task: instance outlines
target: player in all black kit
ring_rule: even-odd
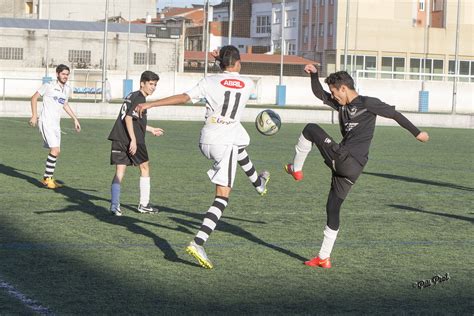
[[[153,72],[146,71],[142,73],[140,81],[140,90],[131,93],[125,98],[118,117],[108,138],[112,141],[111,156],[111,164],[116,165],[116,172],[111,185],[111,193],[112,197],[110,211],[117,216],[121,216],[122,212],[120,208],[120,197],[121,183],[126,171],[126,167],[130,165],[140,166],[140,200],[137,210],[141,213],[157,213],[158,209],[152,207],[149,202],[150,198],[150,177],[148,152],[145,143],[145,132],[147,131],[158,137],[163,134],[163,130],[159,128],[155,128],[147,125],[147,120],[146,111],[139,117],[135,109],[138,104],[146,102],[146,97],[150,95],[155,91],[159,76]]]
[[[375,98],[358,95],[354,88],[354,82],[350,75],[344,71],[337,72],[330,75],[325,80],[329,87],[331,93],[324,91],[320,83],[316,67],[312,65],[306,65],[304,70],[311,75],[312,90],[315,96],[334,109],[339,112],[339,124],[343,139],[338,145],[318,124],[308,124],[303,130],[295,147],[295,155],[293,163],[285,166],[286,172],[292,175],[295,180],[299,181],[303,179],[303,164],[313,145],[316,145],[324,159],[325,164],[332,170],[332,176],[331,187],[326,205],[327,219],[327,224],[324,230],[324,237],[319,255],[304,264],[326,268],[331,268],[330,255],[339,230],[339,218],[340,208],[351,188],[361,173],[368,160],[368,154],[371,141],[373,137],[377,115],[393,119],[401,126],[406,129],[421,142],[426,142],[430,139],[426,132],[422,132],[392,106],[386,104]]]

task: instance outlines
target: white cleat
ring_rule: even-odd
[[[270,179],[270,174],[267,170],[263,171],[259,174],[259,177],[261,181],[261,185],[256,187],[255,188],[258,193],[262,196],[266,194],[267,192],[267,184]]]
[[[137,211],[141,213],[148,213],[150,214],[159,213],[159,209],[155,207],[153,207],[149,202],[148,205],[145,205],[139,204],[137,208]]]
[[[120,204],[116,205],[111,204],[110,211],[116,216],[122,216],[122,212],[120,208]]]
[[[213,264],[212,263],[208,258],[203,246],[198,245],[193,241],[192,240],[186,248],[186,252],[194,257],[198,261],[201,266],[207,269],[211,269],[213,268]]]

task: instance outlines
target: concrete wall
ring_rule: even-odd
[[[406,117],[419,127],[474,128],[474,115],[461,115],[418,113],[403,113]],[[283,124],[283,129],[285,123],[320,123],[331,124],[333,121],[337,123],[337,114],[330,110],[298,109],[286,109],[282,107],[272,107],[281,117]],[[191,105],[184,106],[172,106],[156,108],[149,110],[148,119],[155,120],[204,121],[205,108],[202,104],[197,106]],[[71,103],[70,105],[79,118],[86,118],[115,119],[119,112],[121,104],[95,103]],[[25,101],[7,101],[5,102],[0,102],[0,117],[31,117],[31,111],[29,102]],[[247,108],[242,117],[242,121],[247,122],[253,122],[262,108]],[[397,126],[396,122],[392,120],[379,117],[377,120],[377,125],[382,125]],[[73,123],[69,120],[63,120],[62,126]],[[62,117],[67,118],[67,114],[63,112]],[[38,108],[41,109],[41,102]]]
[[[421,81],[413,80],[359,79],[357,87],[360,94],[376,97],[389,104],[396,106],[398,110],[414,112],[418,111],[418,93],[421,88]],[[0,102],[5,92],[5,97],[29,97],[41,86],[41,79],[44,75],[44,70],[40,68],[32,69],[17,68],[0,70]],[[150,98],[154,99],[184,92],[189,89],[202,78],[203,74],[191,73],[162,72],[151,66],[150,70],[158,72],[161,79],[155,94]],[[302,77],[283,77],[283,83],[286,87],[286,101],[287,105],[318,106],[323,106],[322,102],[314,96],[311,90],[310,79]],[[426,87],[429,92],[429,111],[451,113],[452,104],[453,82],[427,81]],[[251,76],[256,83],[256,100],[252,100],[250,104],[275,104],[276,98],[276,87],[280,81],[278,76]],[[458,82],[457,113],[474,114],[474,83]],[[108,75],[113,99],[123,98],[123,81],[125,74],[121,71],[109,71]],[[70,80],[70,84],[73,88],[86,86],[84,81],[75,81],[84,70],[73,70]],[[141,72],[133,71],[130,76],[133,81],[133,90],[139,89],[139,79]],[[54,68],[49,75],[55,77]],[[96,78],[100,79],[100,72],[96,72]],[[3,89],[4,83],[2,78],[10,78],[5,80],[5,91]],[[72,96],[84,98],[84,94]],[[93,100],[95,96],[91,95],[87,98]],[[97,87],[101,86],[101,82],[97,82]],[[322,79],[322,86],[327,89]],[[100,94],[96,98],[100,100]],[[80,78],[84,78],[83,73]]]

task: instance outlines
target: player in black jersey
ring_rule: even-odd
[[[150,95],[155,91],[159,76],[153,72],[149,71],[142,72],[140,83],[140,90],[131,93],[125,98],[118,116],[108,138],[112,141],[111,156],[111,164],[116,165],[116,170],[111,187],[111,205],[110,210],[114,215],[121,216],[122,212],[120,208],[120,197],[121,183],[126,171],[126,167],[130,165],[139,166],[140,170],[140,200],[137,210],[141,213],[157,213],[158,209],[152,207],[149,202],[150,198],[150,179],[149,160],[147,150],[145,143],[145,134],[147,131],[156,136],[162,135],[164,131],[160,128],[155,128],[147,125],[147,116],[145,110],[140,118],[135,109],[138,104],[146,102],[146,97]]]
[[[406,129],[418,140],[426,143],[429,139],[428,134],[419,130],[404,116],[395,110],[394,106],[387,105],[378,99],[359,95],[355,90],[353,78],[346,71],[340,71],[332,74],[325,79],[332,93],[325,92],[320,83],[316,67],[312,65],[306,65],[304,70],[311,75],[312,90],[315,96],[338,112],[340,129],[343,137],[342,142],[336,143],[318,124],[308,124],[303,130],[295,147],[296,152],[293,163],[285,166],[286,172],[292,175],[294,179],[298,181],[303,179],[303,164],[313,145],[316,145],[324,159],[325,164],[332,170],[332,177],[331,186],[326,206],[327,222],[324,232],[324,239],[318,256],[304,263],[309,266],[319,266],[325,268],[331,268],[330,255],[339,230],[339,218],[340,208],[351,188],[361,173],[368,160],[369,147],[373,137],[377,115],[393,119],[401,126]]]

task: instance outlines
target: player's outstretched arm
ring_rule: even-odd
[[[31,100],[31,105],[32,115],[29,121],[29,125],[33,127],[35,127],[37,124],[38,119],[37,112],[37,102],[40,95],[37,91],[32,97]]]
[[[421,142],[428,142],[429,138],[429,134],[427,132],[421,131],[416,137],[417,140]]]
[[[147,131],[154,135],[155,136],[160,136],[164,134],[164,130],[160,128],[156,128],[148,125],[146,127],[146,131]]]
[[[154,107],[165,106],[174,105],[178,105],[187,103],[190,99],[189,95],[182,93],[184,94],[181,94],[175,95],[154,101],[141,104],[140,104],[135,108],[141,118],[143,110],[145,110]]]

